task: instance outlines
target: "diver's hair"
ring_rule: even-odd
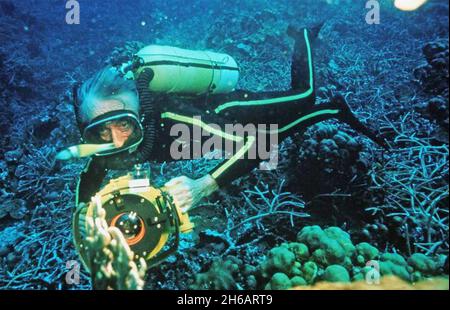
[[[116,100],[122,103],[122,109],[132,111],[138,115],[139,109],[139,98],[136,83],[132,80],[125,79],[115,67],[108,66],[83,83],[78,92],[79,104],[79,111],[81,122],[89,122],[94,118],[108,112],[109,107],[102,106],[101,102],[107,100]],[[111,110],[117,110],[117,107],[113,108],[111,106]]]

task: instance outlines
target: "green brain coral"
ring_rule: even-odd
[[[291,285],[292,287],[301,286],[307,285],[307,283],[304,278],[303,278],[299,276],[296,276],[291,279]]]
[[[288,247],[290,251],[294,253],[295,255],[296,260],[300,262],[306,261],[309,257],[310,255],[308,247],[304,244],[302,243],[292,242],[294,243],[289,243]]]
[[[319,269],[315,262],[307,261],[302,267],[302,271],[304,279],[306,280],[308,284],[313,284],[318,274],[318,271]]]
[[[408,265],[405,259],[401,255],[392,253],[386,253],[381,256],[379,264],[380,269],[380,273],[382,276],[387,275],[395,275],[401,278],[406,281],[411,281],[411,276],[407,269]]]
[[[349,234],[337,227],[331,227],[323,230],[318,226],[310,226],[302,229],[297,236],[297,241],[306,244],[312,253],[313,260],[322,267],[334,264],[344,265],[348,268],[351,268],[351,259],[357,251],[351,241]]]
[[[260,266],[262,275],[263,277],[268,278],[274,273],[279,272],[286,274],[291,274],[292,269],[295,265],[296,257],[294,253],[290,251],[287,245],[281,245],[283,246],[276,247],[269,251],[267,258]]]
[[[275,273],[272,277],[270,282],[269,283],[266,287],[266,289],[279,290],[283,290],[287,289],[291,287],[291,282],[289,278],[286,274],[282,273]]]
[[[378,258],[379,253],[378,249],[369,244],[365,242],[361,243],[359,243],[356,247],[357,257],[357,261],[358,265],[362,266],[366,264],[370,261],[375,259]]]
[[[414,253],[408,260],[408,264],[412,267],[414,271],[419,272],[423,275],[430,276],[435,275],[439,273],[439,265],[436,261],[429,257],[423,254],[419,253]]]
[[[342,266],[338,265],[331,265],[326,268],[324,273],[323,276],[323,280],[330,282],[350,282],[350,276],[347,270],[347,269]]]

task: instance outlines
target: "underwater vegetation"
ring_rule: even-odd
[[[448,182],[449,70],[448,1],[431,0],[416,12],[401,12],[393,8],[390,1],[382,1],[381,24],[368,26],[364,19],[364,6],[351,1],[217,1],[194,0],[183,6],[176,0],[160,2],[137,0],[132,4],[112,3],[106,13],[100,2],[84,3],[81,25],[69,26],[63,23],[63,6],[35,1],[24,2],[0,1],[0,145],[0,289],[80,289],[103,288],[186,289],[257,289],[326,288],[326,281],[332,287],[357,287],[378,270],[382,281],[392,281],[392,287],[408,288],[407,284],[433,283],[430,288],[448,288],[449,213]],[[82,267],[79,284],[66,283],[67,262],[79,260],[72,241],[71,220],[77,178],[86,163],[75,161],[63,165],[54,161],[57,151],[80,140],[71,101],[72,85],[78,81],[83,81],[105,65],[121,63],[147,43],[164,44],[193,49],[209,49],[230,54],[238,61],[241,71],[240,87],[257,91],[287,89],[290,82],[290,61],[292,42],[285,34],[287,25],[314,25],[321,21],[325,23],[314,52],[318,102],[325,102],[338,93],[345,96],[357,116],[386,139],[390,150],[382,150],[347,126],[333,121],[322,123],[283,141],[279,148],[280,160],[277,171],[255,171],[216,193],[190,214],[197,227],[192,234],[182,236],[178,251],[165,262],[144,272],[136,264],[125,270],[122,278],[113,278],[111,269],[102,271],[94,282]],[[212,159],[168,163],[151,163],[152,180],[158,187],[175,176],[199,177],[218,162]],[[102,265],[112,266],[117,255],[129,262],[130,252],[119,246],[121,237],[104,236],[96,245],[109,253],[98,258]],[[124,171],[110,171],[109,178],[121,175]],[[436,277],[445,277],[443,284]]]
[[[144,286],[144,277],[147,270],[147,266],[145,261],[142,257],[137,263],[133,259],[134,255],[127,243],[121,231],[115,227],[109,227],[105,219],[105,210],[101,207],[95,209],[95,216],[87,219],[88,223],[86,232],[87,238],[87,263],[91,272],[91,278],[93,289],[100,290],[112,289],[123,290],[141,290]]]

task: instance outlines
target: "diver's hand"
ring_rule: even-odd
[[[181,209],[183,213],[188,212],[191,208],[199,203],[201,199],[208,196],[218,189],[218,186],[215,180],[208,174],[203,177],[199,179],[191,179],[185,176],[174,178],[165,184],[166,191],[171,195],[174,201],[175,205]]]

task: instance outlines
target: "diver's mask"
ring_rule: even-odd
[[[103,156],[110,155],[128,150],[132,153],[143,140],[143,128],[138,118],[134,113],[127,111],[113,111],[95,119],[83,130],[82,137],[84,142],[88,144],[99,144],[112,143],[111,129],[108,127],[114,126],[117,131],[128,136],[123,146],[117,148],[102,150],[98,151],[95,155],[98,156]]]
[[[112,111],[101,116],[95,119],[83,129],[82,136],[83,144],[72,146],[59,152],[56,157],[57,160],[69,160],[75,158],[89,157],[93,155],[100,156],[105,156],[114,154],[125,151],[132,152],[136,150],[139,145],[143,140],[143,128],[141,123],[136,115],[129,111]],[[129,130],[129,134],[124,144],[120,147],[116,147],[112,140],[111,132],[105,132],[111,124],[114,124],[117,130],[125,132]]]

